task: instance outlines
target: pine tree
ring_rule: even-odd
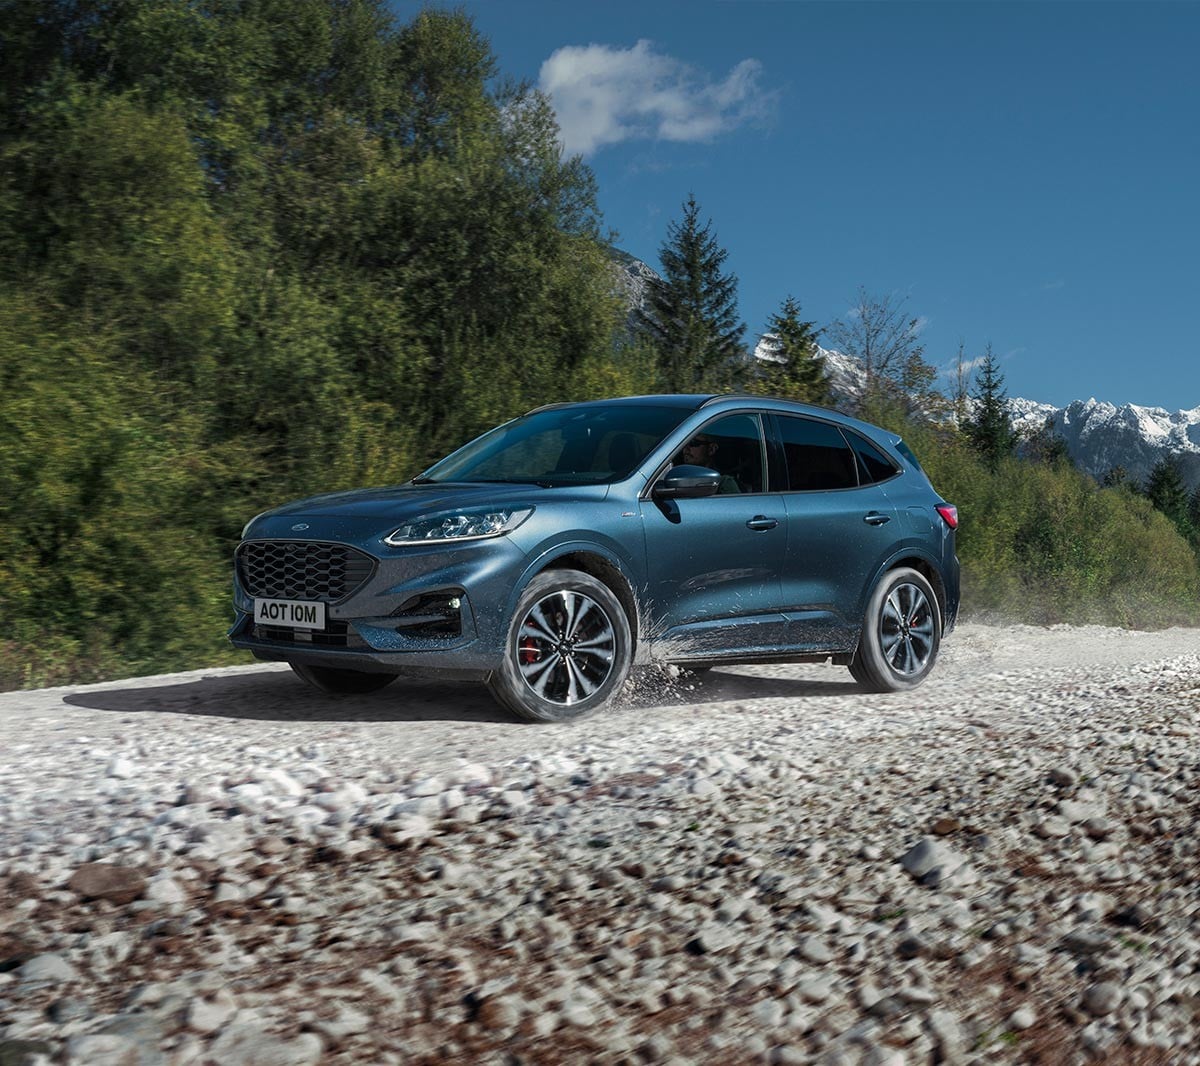
[[[1189,493],[1177,460],[1172,456],[1165,456],[1152,469],[1142,492],[1158,510],[1167,516],[1186,539],[1191,539],[1194,533],[1189,514],[1190,502]]]
[[[790,294],[768,322],[768,332],[763,338],[774,360],[762,367],[757,385],[762,392],[808,403],[826,404],[831,401],[831,387],[823,356],[819,354],[817,339],[820,331],[814,329],[815,322],[800,319],[800,305]]]
[[[1021,455],[1030,461],[1044,465],[1052,465],[1071,462],[1066,440],[1057,432],[1053,416],[1048,416],[1041,425],[1029,433],[1021,443]]]
[[[688,195],[682,221],[669,223],[667,239],[660,249],[662,280],[652,283],[646,310],[639,314],[639,324],[657,348],[663,389],[672,392],[690,392],[731,386],[745,366],[745,354],[742,338],[745,328],[738,316],[736,297],[737,278],[722,269],[729,253],[717,243],[710,220],[701,226],[699,219],[700,209],[693,195]]]
[[[973,413],[964,421],[962,427],[970,444],[982,457],[990,469],[995,470],[1002,459],[1012,454],[1016,445],[1016,437],[1012,429],[1008,412],[1008,401],[1003,385],[1004,379],[998,368],[998,361],[989,343],[976,380],[976,388],[971,395],[975,402]]]
[[[1101,480],[1101,487],[1108,488],[1134,487],[1128,472],[1123,465],[1118,464],[1110,468],[1103,476]]]

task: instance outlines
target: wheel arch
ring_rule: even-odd
[[[572,569],[586,573],[602,583],[615,595],[624,610],[628,619],[632,645],[631,652],[635,660],[639,644],[640,606],[632,582],[619,561],[592,547],[573,547],[567,546],[564,550],[541,557],[526,572],[513,597],[518,597],[533,578],[549,570],[562,569]]]
[[[889,563],[885,569],[879,576],[900,568],[910,568],[921,574],[930,584],[934,591],[938,604],[942,630],[946,628],[947,608],[946,589],[939,569],[923,556],[913,554],[901,557]]]
[[[859,639],[861,639],[861,620],[873,590],[892,571],[902,568],[914,569],[929,581],[934,591],[939,610],[943,632],[946,628],[947,593],[940,569],[934,560],[922,552],[911,547],[901,547],[874,572],[862,591],[859,610]]]

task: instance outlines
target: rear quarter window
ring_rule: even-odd
[[[855,432],[846,430],[846,435],[855,453],[861,485],[874,484],[888,480],[896,475],[899,471],[897,464],[877,447]]]
[[[780,415],[778,421],[781,443],[786,463],[786,491],[816,491],[857,487],[859,482],[855,457],[838,428],[830,424],[806,418]]]
[[[897,451],[916,469],[924,475],[924,470],[916,456],[903,440],[898,440],[894,445]]]

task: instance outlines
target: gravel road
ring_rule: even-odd
[[[364,698],[315,697],[284,668],[249,666],[0,696],[0,1062],[107,1064],[514,1063],[830,1063],[1021,1062],[1200,1063],[1200,797],[1200,631],[960,625],[931,680],[912,694],[863,695],[843,667],[791,666],[640,675],[616,711],[564,727],[511,722],[479,687],[403,682]]]

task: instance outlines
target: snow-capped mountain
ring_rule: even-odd
[[[1174,455],[1189,489],[1200,488],[1200,408],[1176,411],[1126,404],[1118,407],[1095,399],[1073,402],[1065,408],[1015,397],[1008,402],[1014,428],[1023,435],[1039,429],[1050,420],[1056,433],[1064,439],[1071,459],[1078,468],[1099,480],[1119,465],[1135,483],[1143,483],[1154,466],[1165,456]],[[858,360],[836,351],[819,348],[829,373],[836,401],[861,395],[864,373]],[[769,334],[760,339],[754,351],[754,359],[764,364],[779,361],[774,352],[773,337]]]
[[[1183,477],[1191,490],[1200,487],[1200,407],[1172,412],[1159,408],[1126,404],[1118,406],[1094,399],[1075,401],[1063,408],[1020,398],[1012,398],[1009,405],[1014,427],[1021,431],[1036,429],[1051,419],[1056,433],[1065,440],[1069,454],[1078,468],[1099,479],[1116,466],[1121,466],[1134,481],[1143,482],[1154,466],[1164,457],[1172,455],[1177,459]]]
[[[612,273],[615,286],[627,308],[627,327],[631,332],[637,327],[638,312],[646,309],[651,283],[662,280],[657,272],[643,261],[619,249],[609,248],[612,262]]]
[[[1022,434],[1039,429],[1050,419],[1055,432],[1063,438],[1074,465],[1099,480],[1115,467],[1122,467],[1133,482],[1144,482],[1153,467],[1168,454],[1176,457],[1184,480],[1192,491],[1200,487],[1200,407],[1172,412],[1159,408],[1126,404],[1118,406],[1098,400],[1076,401],[1063,408],[1022,398],[1009,398],[1013,426]],[[630,309],[630,325],[633,329],[634,309],[645,307],[649,283],[660,278],[653,268],[625,252],[613,249],[614,269],[617,284]],[[865,374],[859,361],[835,350],[819,348],[830,376],[835,405],[861,395]],[[752,359],[759,364],[778,362],[773,335],[764,334],[757,340]]]
[[[862,392],[865,382],[865,373],[859,360],[835,350],[826,349],[818,345],[817,354],[824,359],[835,401],[857,398]],[[759,364],[781,363],[783,359],[777,353],[777,341],[773,334],[767,333],[760,337],[755,347],[752,359]]]

